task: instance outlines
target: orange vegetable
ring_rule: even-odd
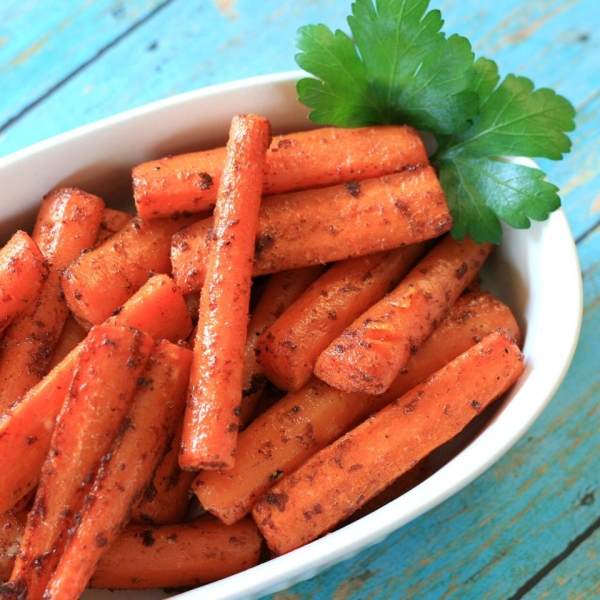
[[[48,275],[48,269],[43,256],[35,243],[28,234],[22,231],[17,231],[0,251],[0,333],[16,317],[23,313],[26,309],[38,296]]]
[[[201,517],[195,521],[181,525],[151,526],[144,525],[128,526],[100,561],[90,582],[90,588],[137,589],[196,586],[215,581],[245,570],[258,564],[262,541],[253,520],[248,518],[231,527],[225,526],[212,517]]]
[[[233,464],[240,417],[243,359],[248,323],[252,263],[255,235],[261,198],[265,155],[270,139],[270,124],[265,118],[250,115],[233,117],[225,164],[215,211],[214,235],[208,262],[206,284],[201,295],[198,327],[194,348],[194,358],[190,380],[188,404],[185,415],[180,458],[182,468],[191,469],[227,467]]]
[[[68,310],[60,288],[60,271],[84,250],[93,246],[104,212],[104,203],[100,198],[73,188],[56,190],[44,197],[36,221],[32,237],[40,249],[49,266],[49,275],[35,302],[6,329],[0,352],[0,415],[47,374],[54,349],[68,315]]]
[[[517,345],[505,333],[497,332],[491,334],[418,386],[371,417],[310,459],[293,473],[275,484],[253,509],[253,515],[271,550],[276,554],[282,554],[307,543],[329,531],[430,452],[459,433],[478,413],[509,388],[523,371],[523,358]]]
[[[100,244],[113,235],[122,229],[131,222],[133,216],[123,211],[106,207],[104,212],[104,216],[101,224],[99,233],[97,237],[96,244]]]
[[[0,421],[0,472],[2,476],[0,484],[0,513],[9,509],[37,484],[43,462],[48,450],[55,421],[61,407],[64,396],[70,384],[82,345],[73,350],[6,415]],[[115,325],[131,326],[146,332],[156,339],[167,339],[176,342],[187,337],[191,329],[191,324],[185,303],[180,292],[167,276],[154,276],[135,294],[109,322]]]
[[[482,266],[491,249],[491,244],[477,245],[469,239],[459,242],[448,236],[432,249],[412,270],[392,292],[359,317],[323,351],[316,363],[314,374],[333,386],[346,391],[361,391],[377,394],[384,393],[412,355],[430,334]]]
[[[172,270],[169,257],[172,234],[192,220],[182,218],[178,219],[156,220],[149,222],[134,218],[120,230],[91,251],[84,254],[70,264],[62,275],[62,286],[68,306],[80,321],[92,324],[99,324],[109,317],[117,308],[123,304],[146,282],[150,274],[168,274]]]
[[[65,400],[56,423],[32,509],[29,513],[23,538],[10,581],[16,590],[25,590],[30,598],[40,598],[60,558],[70,530],[76,521],[75,516],[81,509],[85,495],[89,490],[89,484],[114,441],[127,414],[141,374],[154,346],[154,341],[149,335],[131,328],[101,325],[91,330],[83,345],[68,393],[57,391]]]
[[[0,583],[8,580],[12,571],[16,554],[17,554],[24,529],[24,525],[13,511],[8,511],[0,515]],[[2,587],[0,584],[0,596],[2,596]]]
[[[389,388],[382,396],[384,401],[395,400],[493,331],[503,330],[518,344],[521,338],[520,329],[510,309],[503,303],[489,293],[480,291],[468,293],[460,297],[439,325],[423,343],[415,354],[411,356],[405,366],[397,376]]]
[[[179,450],[181,439],[182,429],[180,425],[163,458],[158,466],[153,478],[144,491],[139,501],[132,510],[130,522],[134,524],[144,524],[161,525],[174,524],[183,522],[192,497],[191,486],[195,473],[181,470],[178,460]]]
[[[355,129],[325,128],[275,137],[267,154],[264,193],[271,194],[343,183],[350,180],[362,180],[400,171],[419,165],[428,164],[427,154],[422,142],[415,130],[406,126],[382,126]],[[133,170],[133,188],[138,214],[144,218],[170,217],[175,214],[199,212],[211,208],[215,203],[225,157],[225,147],[217,149],[168,157],[138,165]]]
[[[424,244],[413,244],[388,252],[373,254],[336,263],[290,306],[260,338],[257,343],[258,359],[268,379],[281,389],[292,391],[298,390],[311,379],[317,358],[338,335],[360,315],[378,301],[400,281],[426,249]]]
[[[137,384],[138,389],[128,411],[123,429],[102,463],[78,517],[75,528],[71,531],[58,566],[52,576],[43,595],[45,599],[78,598],[84,591],[98,561],[125,527],[132,507],[151,480],[155,470],[166,450],[184,410],[191,359],[191,351],[164,341],[156,346]]]
[[[451,218],[442,189],[432,167],[423,167],[388,176],[314,190],[307,190],[265,198],[262,203],[257,234],[253,276],[316,264],[320,264],[387,250],[433,238],[449,230],[451,226]],[[171,255],[175,280],[184,291],[199,290],[204,280],[206,255],[212,231],[212,218],[207,218],[181,231],[173,239]]]
[[[87,332],[77,321],[71,314],[66,320],[54,350],[49,366],[49,372],[57,365],[75,348],[85,339]]]
[[[474,293],[461,298],[452,308],[449,314],[410,360],[386,393],[377,396],[360,393],[345,393],[314,379],[299,391],[289,394],[261,415],[240,434],[238,441],[238,456],[234,467],[225,471],[202,471],[192,485],[202,506],[224,522],[230,524],[246,515],[261,495],[280,478],[288,474],[311,456],[374,412],[379,410],[422,381],[491,332],[501,328],[517,340],[520,331],[508,307],[487,293]]]
[[[306,289],[325,269],[321,264],[315,266],[281,272],[271,276],[259,300],[250,317],[244,359],[242,381],[242,396],[240,422],[242,429],[248,423],[263,392],[266,384],[266,379],[262,365],[259,359],[260,350],[258,346],[260,337]]]

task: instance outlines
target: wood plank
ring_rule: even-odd
[[[0,96],[0,128],[38,100],[104,50],[139,21],[151,15],[166,0],[131,0],[125,3],[108,0],[75,0],[68,2],[45,2],[41,0],[26,3],[15,0],[3,0],[1,12],[0,47],[0,76],[3,92]]]
[[[509,598],[562,552],[568,543],[596,522],[599,514],[597,501],[590,504],[590,495],[600,489],[600,472],[597,467],[598,431],[600,427],[600,383],[597,379],[597,370],[589,367],[597,356],[597,340],[600,335],[600,228],[580,245],[585,285],[585,313],[581,340],[568,376],[550,405],[522,440],[493,467],[460,493],[397,532],[382,543],[331,569],[315,579],[295,585],[285,592],[265,597],[271,600],[294,600],[300,597],[345,597],[348,589],[361,598],[480,599]]]
[[[523,600],[587,600],[600,597],[600,530],[596,532],[550,572],[537,586],[523,596]],[[597,498],[593,501],[598,502]]]

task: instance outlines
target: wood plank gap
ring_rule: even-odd
[[[97,60],[126,37],[151,19],[157,14],[175,1],[173,0],[166,0],[156,7],[141,19],[115,38],[109,43],[98,51],[95,55],[83,63],[68,75],[51,87],[43,94],[26,106],[14,116],[9,118],[4,124],[0,125],[0,135],[8,129],[22,117],[58,90],[86,68]]]
[[[521,600],[557,566],[571,554],[600,527],[600,516],[594,522],[579,535],[570,542],[562,552],[557,555],[519,588],[514,595],[506,600]]]
[[[594,233],[596,229],[600,226],[600,219],[580,234],[575,240],[576,245],[578,245],[582,242],[590,235]]]

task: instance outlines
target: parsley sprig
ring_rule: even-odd
[[[506,161],[503,157],[527,157],[560,160],[570,149],[571,143],[566,133],[574,129],[575,110],[567,100],[549,89],[536,89],[529,79],[508,74],[501,82],[497,66],[491,59],[475,58],[468,40],[458,35],[446,36],[442,30],[443,20],[439,10],[428,10],[429,0],[375,0],[355,0],[348,21],[352,38],[340,30],[333,32],[324,25],[310,25],[298,29],[297,45],[301,52],[296,57],[297,65],[317,78],[303,78],[296,84],[300,101],[312,109],[309,116],[316,123],[348,127],[382,124],[407,124],[434,134],[438,147],[431,159],[439,168],[439,177],[453,215],[452,235],[458,240],[468,235],[477,242],[499,242],[502,234],[500,219],[517,228],[528,228],[531,220],[543,220],[561,205],[557,187],[547,181],[540,170]]]

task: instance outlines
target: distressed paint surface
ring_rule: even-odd
[[[286,591],[268,596],[269,600],[297,600],[301,598],[372,599],[566,599],[600,597],[600,471],[597,460],[600,443],[600,227],[600,15],[597,0],[508,0],[492,3],[473,0],[441,0],[430,3],[443,11],[448,30],[468,36],[477,54],[494,57],[502,72],[530,76],[538,87],[552,87],[570,99],[579,111],[572,154],[563,162],[539,161],[550,180],[561,188],[563,204],[577,241],[584,276],[585,310],[581,340],[570,372],[555,398],[526,436],[499,462],[460,493],[390,536],[382,543]],[[174,94],[235,79],[295,68],[293,36],[302,24],[321,22],[343,30],[351,0],[280,1],[228,0],[189,2],[182,0],[73,0],[57,3],[3,0],[0,13],[0,156],[80,125]]]

